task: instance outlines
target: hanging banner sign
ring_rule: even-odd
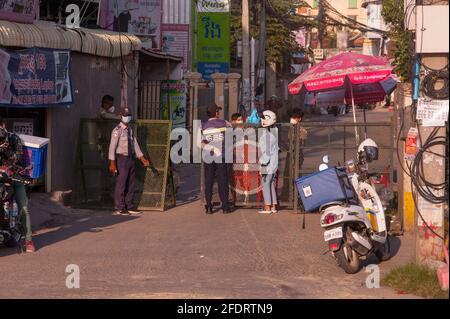
[[[25,23],[33,23],[35,18],[38,5],[40,1],[38,0],[26,0],[28,1],[20,0],[0,0],[0,20],[4,20]]]
[[[48,49],[32,48],[19,51],[7,51],[0,49],[0,105],[10,107],[46,107],[50,105],[66,105],[74,103],[73,99],[70,70],[70,50],[58,50]]]
[[[184,81],[174,80],[167,80],[161,82],[161,90],[163,115],[163,119],[168,119],[172,121],[172,128],[186,127],[186,91],[187,87]]]
[[[197,11],[206,13],[209,12],[216,12],[225,13],[230,12],[230,0],[198,0],[197,5]]]
[[[160,48],[161,36],[162,10],[162,0],[128,0],[124,1],[112,0],[106,0],[102,2],[100,17],[100,26],[109,30],[124,32],[133,34],[141,37],[142,45],[145,48]]]
[[[211,80],[211,74],[216,73],[229,73],[230,61],[230,13],[219,13],[213,12],[211,13],[198,13],[197,38],[197,69],[199,73],[201,73],[204,80]]]
[[[188,68],[189,56],[189,24],[163,24],[162,29],[162,51],[170,54],[176,56],[183,58],[183,66],[186,70]]]

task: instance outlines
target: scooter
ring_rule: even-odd
[[[348,274],[353,274],[358,272],[360,268],[360,260],[373,252],[380,261],[384,261],[390,259],[390,246],[383,205],[368,172],[368,163],[378,158],[378,147],[372,139],[366,139],[358,149],[358,159],[356,163],[352,160],[347,162],[345,166],[336,169],[344,170],[356,196],[343,202],[331,202],[320,206],[321,217],[320,221],[321,227],[325,229],[324,239],[328,244],[329,250],[339,266]],[[320,171],[329,167],[325,164],[321,164]]]

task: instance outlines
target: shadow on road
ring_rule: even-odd
[[[87,217],[83,217],[65,224],[54,230],[37,234],[38,235],[33,236],[33,240],[37,250],[44,247],[49,246],[55,243],[63,241],[86,232],[94,233],[98,233],[110,228],[113,225],[129,221],[140,217],[124,216],[114,216],[110,214],[102,213],[94,213],[94,215]]]
[[[44,224],[34,228],[35,229],[40,229],[38,234],[33,235],[33,242],[38,252],[41,249],[66,240],[72,237],[77,236],[83,233],[98,233],[110,228],[117,224],[130,221],[140,217],[128,216],[116,216],[106,212],[88,212],[83,215],[69,216],[65,216],[46,221]],[[0,257],[2,257],[21,253],[20,247],[8,248],[1,246],[0,249]]]
[[[390,248],[391,254],[390,259],[394,258],[398,253],[401,247],[402,242],[400,238],[395,236],[390,236],[389,238]],[[371,254],[362,264],[363,268],[371,264],[377,264],[383,263],[373,254]]]

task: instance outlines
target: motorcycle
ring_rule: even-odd
[[[12,166],[7,167],[3,165],[0,169],[0,245],[2,244],[10,248],[17,246],[20,242],[22,237],[25,232],[20,220],[20,215],[17,204],[14,199],[14,188],[13,186],[14,182],[23,184],[27,186],[32,183],[32,179],[27,176],[24,172],[27,169],[24,169]]]
[[[378,158],[378,147],[373,140],[367,139],[360,146],[358,150],[358,159],[356,163],[352,160],[348,161],[344,167],[337,167],[340,171],[345,172],[344,176],[353,188],[355,196],[342,202],[332,202],[324,204],[320,208],[321,215],[320,224],[324,230],[324,239],[328,244],[329,250],[339,266],[348,274],[353,274],[359,272],[361,259],[372,253],[381,261],[389,260],[390,256],[390,246],[383,205],[372,180],[373,174],[368,173],[368,163]],[[320,170],[328,168],[327,164],[322,164]]]

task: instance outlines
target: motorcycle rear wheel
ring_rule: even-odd
[[[390,259],[391,257],[391,251],[389,239],[390,236],[388,235],[386,239],[386,241],[383,248],[376,250],[374,253],[379,260],[380,261],[386,261]]]
[[[347,274],[353,274],[357,273],[360,269],[360,263],[359,256],[351,247],[348,243],[344,243],[339,250],[334,253],[338,266],[342,268]]]

